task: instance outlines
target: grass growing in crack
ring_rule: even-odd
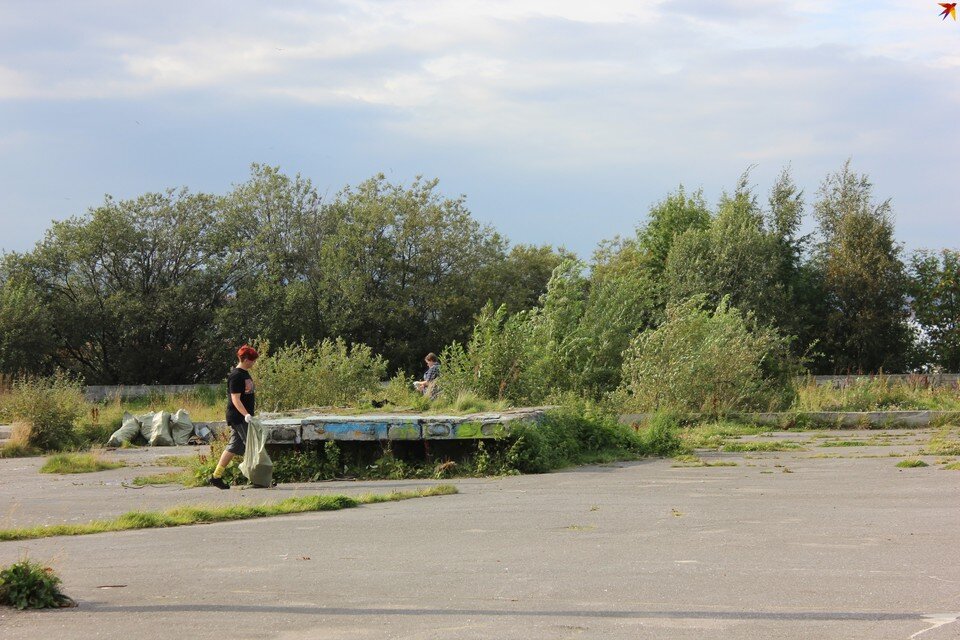
[[[793,441],[779,440],[774,441],[734,442],[724,443],[720,450],[727,452],[771,452],[795,450],[802,449],[801,444]]]
[[[862,440],[840,440],[836,441],[825,441],[817,444],[818,447],[849,447],[870,446],[874,443]],[[875,446],[881,446],[880,444]]]
[[[925,462],[918,459],[906,459],[897,463],[895,467],[902,468],[914,468],[925,467],[930,466]]]
[[[458,490],[451,485],[438,485],[430,488],[408,491],[398,491],[387,494],[369,494],[354,498],[343,495],[312,495],[289,498],[283,501],[258,505],[198,506],[183,506],[160,512],[140,511],[131,511],[111,520],[102,520],[81,524],[71,524],[15,529],[0,530],[0,541],[23,540],[59,536],[85,535],[98,533],[139,529],[172,527],[259,518],[299,513],[337,510],[372,504],[424,497],[455,494]]]
[[[673,457],[677,464],[673,464],[672,467],[686,468],[701,467],[730,467],[739,466],[735,461],[723,461],[709,462],[704,460],[698,456],[690,454],[683,454]]]
[[[685,445],[691,448],[719,448],[727,438],[766,433],[769,428],[729,421],[716,422],[698,425],[684,430],[681,437]]]
[[[69,474],[86,473],[116,469],[126,466],[125,462],[104,460],[98,453],[61,453],[50,456],[40,469],[41,473]]]
[[[133,479],[133,484],[137,486],[175,484],[184,484],[190,481],[192,477],[188,472],[182,471],[169,472],[145,476],[138,476]]]
[[[960,439],[955,438],[956,435],[955,428],[945,427],[936,433],[927,444],[923,452],[928,455],[953,456],[960,455]]]

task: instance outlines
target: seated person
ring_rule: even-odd
[[[419,392],[428,397],[433,398],[438,391],[437,382],[440,372],[440,365],[437,357],[434,353],[430,353],[424,358],[428,368],[424,374],[422,381],[414,382],[414,386]]]

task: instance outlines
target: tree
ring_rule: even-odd
[[[547,285],[555,269],[565,260],[576,258],[572,253],[564,249],[555,249],[548,245],[539,245],[517,244],[512,247],[504,259],[491,262],[479,276],[477,283],[480,289],[479,299],[491,300],[497,308],[503,303],[511,313],[534,308],[547,289]]]
[[[760,322],[778,326],[787,309],[787,294],[781,275],[785,258],[781,241],[785,240],[766,228],[764,215],[748,182],[748,173],[743,173],[733,194],[722,195],[717,212],[706,228],[691,227],[676,238],[668,254],[664,277],[667,302],[676,304],[695,296],[704,295],[715,306],[724,296],[729,296],[732,305],[754,314]]]
[[[849,159],[840,171],[829,175],[821,185],[815,211],[819,226],[819,242],[816,249],[816,260],[825,294],[826,316],[821,346],[824,356],[817,368],[832,372],[855,372],[898,371],[904,368],[910,343],[910,334],[907,323],[907,283],[900,247],[895,241],[890,200],[877,203],[873,200],[872,185],[867,176],[853,173]]]
[[[11,279],[3,274],[14,268],[14,256],[8,256],[0,270],[0,373],[15,375],[49,373],[54,346],[50,336],[49,318],[37,292],[28,281]]]
[[[910,292],[914,317],[921,328],[924,336],[921,342],[925,364],[933,364],[948,372],[960,372],[960,251],[945,249],[938,254],[928,251],[918,251],[911,257],[911,285]]]
[[[468,336],[475,316],[485,301],[476,297],[483,288],[481,278],[495,265],[502,265],[507,245],[502,237],[473,219],[463,197],[452,199],[438,194],[437,181],[417,179],[409,186],[393,185],[381,174],[353,188],[344,189],[324,211],[331,230],[322,241],[319,269],[326,285],[329,332],[353,342],[364,342],[388,358],[393,366],[409,370],[417,368],[424,354]]]
[[[27,282],[42,305],[55,348],[51,354],[52,364],[83,375],[89,383],[181,383],[218,377],[228,363],[229,353],[217,332],[214,321],[217,309],[227,302],[231,289],[232,258],[216,218],[221,199],[207,195],[174,190],[148,194],[132,200],[116,201],[108,197],[104,204],[82,216],[54,223],[43,241],[31,252],[17,258],[17,278]]]

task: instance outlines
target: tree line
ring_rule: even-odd
[[[536,340],[550,342],[566,364],[543,373],[576,372],[576,385],[599,392],[619,387],[625,352],[638,335],[663,324],[669,309],[696,299],[703,306],[728,304],[749,314],[759,326],[783,336],[794,355],[814,373],[905,371],[928,367],[960,371],[960,251],[918,251],[908,256],[895,238],[891,202],[876,199],[868,176],[857,174],[848,163],[824,179],[811,207],[786,169],[762,198],[747,172],[712,208],[701,193],[679,188],[651,207],[646,220],[632,235],[603,242],[588,261],[551,246],[515,245],[471,216],[463,197],[444,197],[434,179],[393,185],[380,174],[325,201],[310,180],[255,164],[248,180],[222,195],[176,190],[105,202],[81,215],[53,224],[31,252],[5,254],[0,265],[0,372],[16,375],[69,371],[93,384],[176,383],[222,380],[237,344],[256,339],[279,345],[335,339],[365,344],[397,370],[416,371],[423,353],[474,340],[477,319],[541,314]],[[816,232],[802,235],[803,219],[812,213]]]

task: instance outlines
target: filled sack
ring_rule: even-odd
[[[272,483],[273,463],[265,449],[265,438],[262,421],[258,417],[253,417],[248,425],[246,445],[246,450],[242,461],[239,466],[240,471],[255,487],[270,487]]]
[[[122,422],[121,427],[112,434],[107,442],[107,446],[112,447],[119,447],[126,443],[130,443],[137,435],[141,429],[141,425],[137,418],[128,412],[125,412],[122,417]]]

